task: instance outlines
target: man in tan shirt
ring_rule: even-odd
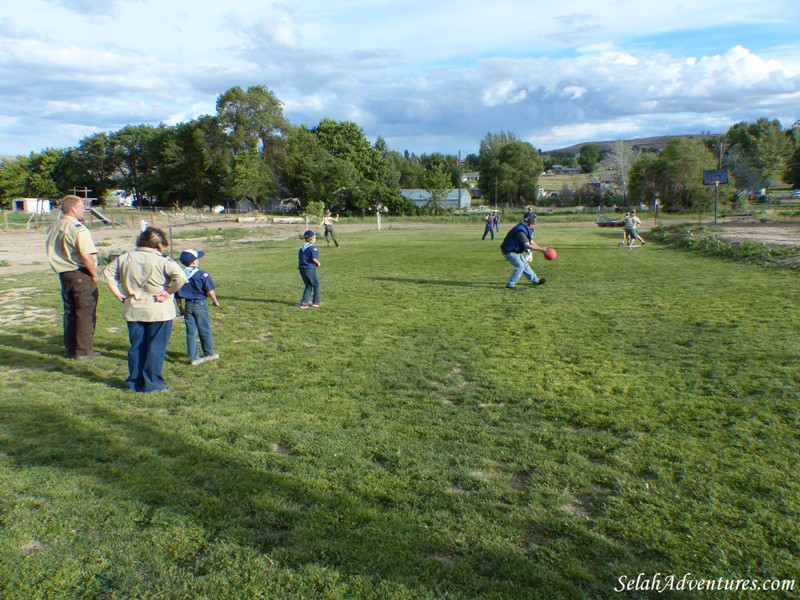
[[[85,210],[83,199],[73,195],[68,195],[61,200],[61,217],[49,232],[46,243],[47,256],[51,267],[59,276],[62,291],[63,309],[63,325],[64,345],[68,357],[79,360],[99,357],[100,353],[93,350],[93,339],[96,323],[96,316],[98,301],[96,258],[97,251],[90,232],[81,221]]]

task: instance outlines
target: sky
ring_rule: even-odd
[[[137,124],[172,125],[215,113],[216,98],[232,87],[266,86],[278,97],[291,124],[313,127],[324,118],[357,123],[371,143],[381,136],[392,150],[415,153],[476,154],[487,133],[510,132],[544,152],[586,142],[708,132],[723,133],[733,124],[763,117],[779,120],[786,129],[800,119],[800,13],[795,0],[659,0],[569,0],[543,2],[539,0],[284,0],[2,0],[0,7],[0,157],[77,146],[84,137]]]

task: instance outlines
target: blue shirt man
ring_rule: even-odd
[[[538,245],[532,240],[536,217],[536,213],[528,212],[520,223],[514,226],[505,236],[500,248],[503,256],[515,267],[506,285],[506,289],[517,291],[516,284],[523,274],[536,286],[546,284],[546,278],[540,278],[534,273],[524,255],[529,250],[534,250],[544,253],[547,249]]]

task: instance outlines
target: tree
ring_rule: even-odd
[[[800,188],[800,145],[794,151],[786,165],[786,168],[783,176],[784,180],[795,188]]]
[[[772,186],[772,182],[780,179],[784,174],[786,164],[794,149],[794,135],[793,131],[784,132],[778,119],[771,121],[763,117],[752,123],[740,122],[731,127],[726,134],[732,145],[732,150],[729,154],[728,165],[733,174],[739,189],[763,188],[768,189]]]
[[[275,147],[285,131],[288,125],[283,113],[283,104],[270,90],[263,86],[252,86],[245,91],[236,85],[218,97],[216,106],[218,121],[220,126],[231,142],[233,154],[243,151],[260,151],[267,159],[275,151]]]
[[[157,155],[158,166],[152,177],[147,177],[141,186],[151,197],[166,204],[191,204],[198,207],[211,206],[224,202],[225,198],[226,183],[230,184],[231,159],[226,146],[226,141],[216,117],[205,116],[193,121],[161,130],[153,141],[151,151]]]
[[[617,184],[623,197],[623,202],[628,203],[628,185],[631,168],[639,154],[621,139],[613,143],[609,156],[609,159],[616,173]]]
[[[268,164],[267,164],[260,152],[255,151],[241,153],[234,157],[227,190],[232,197],[236,199],[248,198],[256,202],[265,200],[277,192],[278,188]]]
[[[110,136],[110,150],[114,156],[113,161],[123,182],[122,187],[128,192],[132,193],[136,203],[140,202],[142,193],[140,189],[142,181],[156,169],[156,158],[150,149],[158,130],[150,125],[137,125],[135,126],[128,126]]]
[[[511,132],[502,132],[498,133],[487,133],[485,137],[481,142],[478,159],[478,163],[481,176],[479,182],[479,188],[481,193],[484,198],[494,198],[499,188],[502,171],[502,166],[499,160],[499,154],[501,149],[508,144],[514,141],[519,141],[517,137]]]
[[[659,189],[660,196],[665,199],[664,206],[674,204],[684,208],[701,208],[714,196],[709,186],[703,185],[703,171],[716,168],[716,159],[707,148],[703,142],[695,138],[677,137],[669,140],[658,159]]]
[[[426,170],[422,180],[423,189],[431,195],[428,204],[434,215],[439,214],[443,208],[444,202],[448,194],[453,188],[451,181],[450,176],[442,165],[438,164]]]
[[[57,182],[59,170],[65,157],[65,151],[53,149],[48,149],[40,153],[31,153],[28,162],[27,191],[29,196],[40,198],[56,198],[64,195]]]
[[[380,151],[370,145],[361,128],[353,122],[338,122],[327,118],[322,120],[318,126],[312,130],[320,143],[332,156],[350,162],[356,169],[362,177],[374,181],[382,181],[386,180],[387,170],[386,163]]]
[[[114,153],[111,137],[108,133],[102,132],[87,137],[82,140],[77,148],[69,152],[69,158],[72,162],[72,167],[79,176],[80,180],[73,181],[73,186],[84,186],[92,190],[95,196],[103,202],[107,191],[112,188],[112,177],[118,169],[117,158]]]
[[[590,173],[594,172],[599,161],[601,154],[599,147],[594,144],[587,144],[582,146],[581,146],[578,159],[578,163],[584,173]]]
[[[542,171],[543,165],[539,152],[526,142],[514,141],[504,146],[498,154],[498,159],[502,166],[501,175],[501,182],[498,189],[501,195],[505,196],[512,205],[522,206],[533,204],[537,199],[538,178]]]
[[[27,197],[28,163],[28,158],[24,156],[20,156],[15,158],[0,160],[0,204],[5,208],[9,208],[10,200],[17,197]]]

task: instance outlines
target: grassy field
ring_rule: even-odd
[[[619,231],[543,224],[536,233],[539,243],[558,247],[558,261],[534,260],[547,285],[511,293],[503,288],[511,267],[477,226],[340,233],[341,248],[321,246],[323,309],[298,310],[301,284],[296,268],[298,241],[249,243],[232,233],[207,239],[175,240],[176,249],[199,246],[208,252],[201,265],[213,275],[222,307],[211,308],[216,348],[223,359],[197,367],[187,365],[183,325],[176,321],[164,374],[172,392],[137,396],[123,391],[127,342],[120,306],[102,289],[96,345],[104,358],[76,363],[62,358],[58,282],[52,275],[0,280],[0,598],[606,598],[641,574],[748,581],[800,579],[800,403],[798,274],[697,256],[654,244],[632,250],[618,247]],[[626,597],[645,597],[648,592],[627,590]]]

